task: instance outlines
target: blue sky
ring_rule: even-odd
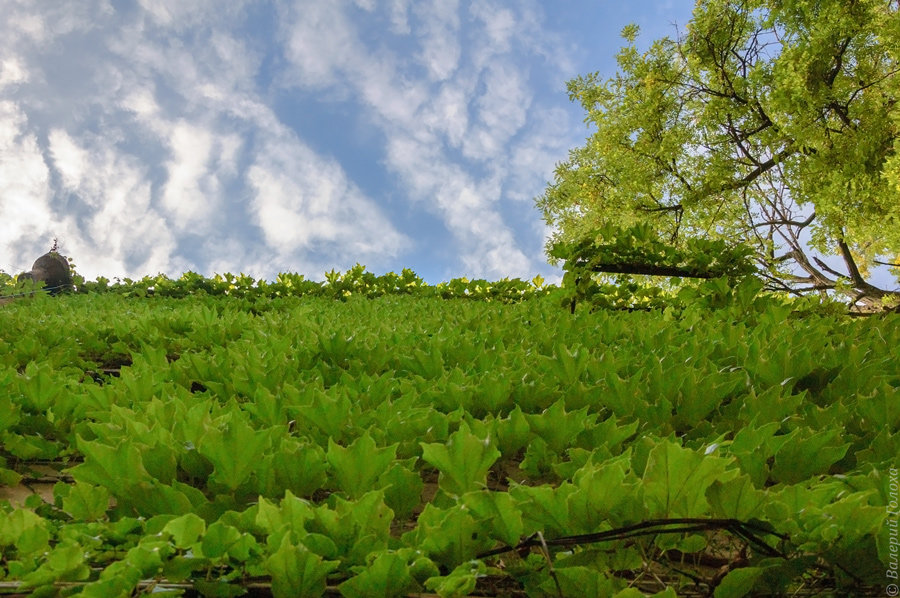
[[[318,279],[330,268],[345,269],[358,262],[377,273],[411,268],[431,283],[455,277],[559,277],[543,255],[546,227],[532,202],[552,177],[554,166],[588,135],[580,108],[567,100],[565,81],[593,70],[612,77],[623,25],[639,23],[644,44],[687,24],[692,3],[687,0],[588,1],[474,0],[264,0],[70,0],[66,1],[0,0],[0,207],[0,270],[23,271],[57,239],[85,277],[238,272],[269,279],[286,270]]]

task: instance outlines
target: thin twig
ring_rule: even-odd
[[[558,593],[559,598],[563,598],[562,589],[555,571],[553,565],[549,549],[542,533],[543,532],[537,531],[537,536],[540,542],[542,553],[548,565],[548,571],[554,582]]]

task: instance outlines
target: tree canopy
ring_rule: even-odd
[[[636,45],[637,26],[623,29],[626,46],[618,53],[618,74],[604,81],[596,72],[568,82],[571,100],[581,102],[594,133],[556,169],[555,179],[536,202],[554,231],[550,255],[565,256],[559,246],[580,246],[602,232],[649,225],[665,243],[678,247],[695,238],[750,245],[759,272],[769,288],[799,294],[836,290],[859,304],[877,305],[898,295],[871,282],[872,269],[885,265],[900,278],[900,94],[900,2],[893,0],[698,0],[690,23],[673,37],[656,40],[642,53]]]

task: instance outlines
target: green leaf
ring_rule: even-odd
[[[337,588],[345,598],[392,598],[405,595],[410,589],[413,582],[406,559],[393,552],[385,552],[377,556],[362,572],[342,583]]]
[[[714,591],[714,598],[740,598],[745,596],[753,590],[756,581],[764,571],[764,568],[758,567],[745,567],[732,570],[724,577]]]
[[[11,398],[9,395],[0,396],[0,434],[16,425],[20,419],[20,407],[17,403],[13,403]]]
[[[760,516],[763,508],[769,499],[766,492],[758,490],[754,487],[751,478],[747,475],[743,475],[725,482],[715,481],[706,492],[706,496],[711,506],[713,515],[717,517],[737,519],[744,521]]]
[[[214,465],[214,471],[210,479],[233,491],[240,486],[257,466],[270,445],[271,433],[267,430],[256,431],[233,412],[222,429],[211,429],[203,437],[197,450]]]
[[[456,598],[469,595],[476,587],[478,578],[486,574],[487,568],[482,561],[471,561],[458,566],[448,575],[441,577],[433,577],[426,580],[425,586],[436,593],[442,598]]]
[[[75,480],[98,486],[109,488],[114,496],[122,494],[129,488],[134,486],[143,481],[149,481],[151,477],[144,468],[139,450],[133,443],[126,443],[118,447],[113,447],[94,441],[86,441],[80,436],[76,436],[78,448],[85,458],[84,462],[69,470],[69,472]]]
[[[555,488],[547,485],[533,487],[515,484],[510,487],[509,493],[514,499],[522,514],[525,525],[525,535],[541,530],[547,537],[556,537],[568,535],[570,527],[569,506],[569,498],[576,489],[569,483],[565,483]]]
[[[621,513],[623,506],[634,505],[637,501],[637,484],[625,484],[628,467],[628,455],[598,465],[589,463],[575,474],[575,491],[568,496],[568,511],[572,534],[597,532],[605,522],[631,519]]]
[[[181,582],[192,577],[194,572],[208,568],[210,564],[209,559],[192,557],[175,556],[164,564],[162,573],[168,581],[177,582]]]
[[[350,498],[359,498],[367,492],[375,489],[375,481],[389,469],[396,456],[397,444],[380,449],[376,448],[376,443],[367,432],[358,438],[347,448],[342,447],[329,438],[326,460],[331,467],[339,489],[347,493]]]
[[[378,479],[377,486],[383,488],[385,496],[385,502],[394,512],[396,519],[406,519],[412,515],[416,507],[420,506],[424,484],[419,473],[411,470],[399,463],[395,463],[393,467]]]
[[[597,413],[587,415],[588,407],[584,407],[575,411],[566,412],[564,399],[560,399],[539,415],[525,415],[531,430],[546,442],[552,451],[560,455],[564,453],[566,449],[574,445],[580,433],[593,425],[597,418]],[[567,348],[561,348],[562,354],[569,355]],[[583,357],[588,353],[583,348],[579,351]]]
[[[49,584],[59,581],[84,581],[90,576],[90,568],[84,564],[85,552],[80,545],[72,543],[65,543],[55,547],[45,557],[40,567],[24,577],[22,589],[27,589]]]
[[[241,539],[242,536],[240,530],[230,525],[217,521],[209,526],[203,537],[201,546],[203,555],[210,558],[219,558],[227,554],[233,545],[237,544]]]
[[[26,557],[34,553],[46,552],[50,537],[46,521],[32,511],[24,509],[16,509],[10,514],[5,513],[0,519],[0,547],[9,546],[14,546],[20,558]]]
[[[507,493],[484,491],[476,491],[464,495],[461,499],[462,503],[472,511],[476,517],[487,521],[492,536],[509,546],[517,546],[524,532],[524,526],[520,511],[514,503],[512,497]]]
[[[284,497],[278,507],[263,497],[259,497],[255,522],[259,526],[270,535],[285,527],[294,532],[303,532],[305,523],[314,517],[314,507],[307,501],[293,495],[290,491],[286,491]]]
[[[314,519],[307,524],[307,530],[312,533],[320,533],[331,539],[337,547],[338,555],[348,562],[355,564],[365,563],[367,555],[374,551],[386,549],[390,535],[390,526],[393,519],[393,512],[384,504],[384,491],[371,491],[356,501],[347,500],[333,494],[333,508],[323,504],[314,510]]]
[[[67,486],[62,497],[62,507],[64,511],[77,520],[90,521],[98,521],[105,518],[110,505],[110,493],[105,487],[79,482]]]
[[[446,509],[440,509],[428,503],[418,518],[416,530],[407,534],[405,539],[411,539],[414,544],[434,561],[447,568],[453,568],[464,562],[474,558],[476,554],[491,547],[492,542],[489,536],[489,527],[475,520],[468,510],[459,505]]]
[[[313,395],[313,405],[301,405],[296,407],[297,415],[303,420],[307,427],[311,426],[315,432],[314,438],[322,438],[324,443],[324,438],[332,438],[338,441],[342,439],[351,420],[352,405],[349,398],[343,393],[336,396],[331,396],[321,391],[315,391]]]
[[[850,444],[835,445],[839,440],[839,431],[835,429],[829,429],[818,432],[807,437],[794,438],[791,442],[785,443],[775,455],[775,461],[772,471],[772,475],[775,480],[790,484],[802,482],[816,475],[826,473],[831,466],[844,457]]]
[[[0,467],[0,486],[14,487],[18,486],[23,476],[13,470]],[[0,457],[0,463],[6,464],[4,460]]]
[[[118,496],[118,509],[123,510],[128,507],[143,516],[152,516],[160,514],[174,514],[179,515],[194,511],[195,506],[185,492],[152,479],[152,482],[142,482],[135,486],[129,488]]]
[[[508,456],[515,455],[518,451],[527,446],[531,430],[527,420],[520,407],[517,405],[510,412],[506,418],[495,420],[495,430],[497,446],[501,453]]]
[[[574,567],[561,567],[554,570],[562,596],[612,596],[616,589],[616,584],[606,576],[603,572],[596,569],[582,566]],[[559,595],[555,580],[547,579],[538,587],[549,597]]]
[[[168,522],[163,529],[163,532],[171,534],[176,547],[183,549],[191,547],[206,531],[206,522],[198,516],[192,513],[187,513]]]
[[[299,496],[311,496],[315,491],[324,487],[327,479],[326,470],[325,452],[318,445],[306,444],[298,444],[290,448],[283,447],[272,455],[266,455],[257,473],[261,479],[266,493],[270,495],[282,495],[286,489]]]
[[[464,421],[458,430],[450,436],[446,444],[421,444],[424,460],[440,470],[439,487],[452,496],[461,496],[467,492],[484,486],[488,470],[500,456],[500,452],[491,445],[490,438],[481,439],[471,433],[468,425]]]
[[[781,425],[777,422],[771,422],[758,427],[755,418],[750,424],[742,428],[736,433],[729,450],[737,459],[742,470],[749,475],[755,486],[759,488],[764,486],[769,476],[769,469],[767,462],[784,443],[790,440],[790,435],[775,436]]]
[[[317,598],[324,594],[326,586],[326,579],[329,573],[337,568],[339,563],[335,561],[324,561],[304,547],[291,544],[289,537],[285,536],[278,550],[266,560],[266,569],[272,577],[272,593],[275,598]]]
[[[193,581],[194,588],[205,598],[230,598],[244,595],[248,592],[244,587],[238,584],[231,584],[226,581],[210,581],[197,579]]]
[[[539,437],[535,437],[529,443],[523,459],[519,465],[519,469],[526,474],[530,479],[543,481],[551,478],[554,469],[558,467],[559,455],[550,449],[546,441]]]
[[[644,488],[644,501],[652,517],[700,517],[708,515],[708,504],[705,497],[706,489],[716,481],[726,481],[738,473],[733,470],[727,473],[726,468],[733,460],[705,455],[682,447],[672,441],[664,440],[651,450],[643,476]]]

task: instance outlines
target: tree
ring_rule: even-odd
[[[870,282],[872,270],[882,264],[900,277],[900,71],[900,0],[698,0],[690,23],[673,38],[658,39],[642,54],[635,45],[637,26],[622,30],[627,43],[617,56],[619,73],[604,82],[596,72],[568,82],[570,99],[580,101],[595,132],[556,169],[555,180],[535,202],[556,232],[550,242],[551,254],[560,255],[559,245],[582,243],[598,231],[649,224],[666,242],[678,248],[691,239],[719,239],[752,246],[755,263],[768,288],[799,294],[836,291],[850,297],[852,304],[876,307],[899,296]]]

